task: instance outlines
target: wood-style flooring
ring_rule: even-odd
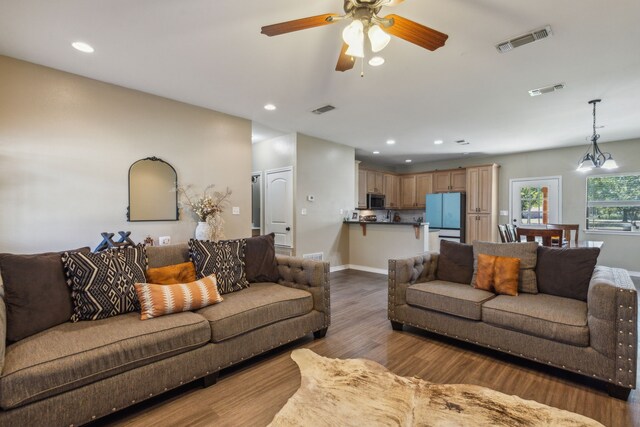
[[[609,397],[604,390],[589,380],[565,372],[413,329],[398,332],[392,331],[386,312],[387,298],[387,276],[348,270],[331,274],[332,324],[325,338],[314,341],[311,336],[222,372],[217,384],[203,389],[195,382],[100,420],[99,425],[124,426],[265,426],[301,384],[297,367],[288,355],[295,348],[308,348],[321,355],[334,358],[366,358],[380,363],[398,375],[419,377],[431,382],[476,384],[588,416],[608,426],[640,426],[640,392],[634,390],[626,402]]]

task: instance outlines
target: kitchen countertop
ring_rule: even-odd
[[[423,223],[425,222],[420,223],[412,221],[410,222],[396,222],[374,221],[343,221],[344,223],[353,224],[361,224],[384,225],[408,225],[421,226],[428,225],[428,223]]]

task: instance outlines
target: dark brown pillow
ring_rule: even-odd
[[[67,285],[61,257],[64,251],[28,255],[0,254],[0,270],[5,290],[5,300],[7,311],[7,341],[15,342],[32,335],[57,325],[69,321],[73,313],[73,309],[70,290]],[[84,253],[90,252],[90,248],[86,247],[75,250]]]
[[[277,282],[279,278],[279,274],[275,254],[275,248],[274,244],[275,234],[271,233],[269,234],[246,239],[245,257],[246,265],[245,267],[247,280],[251,283],[258,282]]]
[[[437,279],[452,282],[466,284],[470,284],[472,279],[474,268],[473,246],[452,241],[441,240],[440,245],[440,252],[436,274]]]
[[[539,292],[552,295],[586,301],[590,280],[594,270],[600,250],[599,248],[558,248],[538,246],[536,273]]]

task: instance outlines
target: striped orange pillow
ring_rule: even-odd
[[[145,320],[173,313],[199,309],[223,301],[218,291],[217,286],[216,276],[213,274],[193,282],[181,284],[162,285],[147,283],[136,283],[135,288],[141,308],[141,320]]]

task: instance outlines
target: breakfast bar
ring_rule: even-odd
[[[413,256],[428,251],[439,251],[439,230],[431,230],[428,223],[406,222],[383,222],[345,221],[344,227],[348,227],[349,239],[349,250],[350,268],[386,274],[388,270],[388,259]]]

